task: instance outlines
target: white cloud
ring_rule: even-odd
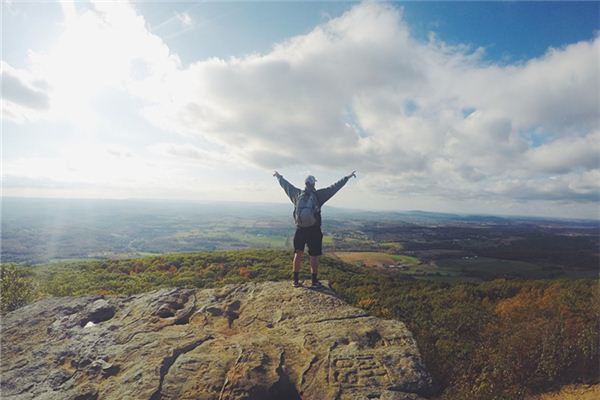
[[[204,149],[189,143],[182,144],[178,143],[158,143],[151,146],[149,149],[151,153],[160,157],[168,157],[177,159],[183,162],[188,161],[196,165],[214,168],[227,163],[234,161],[232,155],[228,155],[222,152],[217,152]]]
[[[111,193],[121,197],[141,197],[150,193],[156,196],[162,193],[174,193],[189,192],[194,186],[195,178],[189,176],[188,171],[179,163],[170,161],[160,157],[146,157],[118,144],[99,145],[95,143],[66,144],[58,156],[24,157],[4,161],[3,189],[6,195],[26,195],[44,189],[52,189],[56,192],[81,197],[77,190],[92,193],[100,197],[105,197]]]
[[[586,170],[591,170],[600,168],[600,131],[596,131],[582,136],[577,136],[573,137],[569,136],[561,137],[544,145],[528,150],[526,156],[531,166],[536,170],[552,173],[565,173],[580,168]]]
[[[358,169],[367,180],[367,189],[399,198],[407,194],[456,200],[500,198],[517,201],[541,199],[580,202],[597,201],[600,188],[598,177],[600,37],[549,51],[543,56],[518,65],[498,65],[482,60],[483,49],[470,50],[467,45],[449,46],[433,36],[425,43],[412,38],[400,8],[376,2],[360,3],[338,18],[331,19],[308,33],[274,45],[270,52],[238,58],[200,60],[183,69],[179,60],[159,37],[149,32],[144,20],[129,4],[95,2],[92,10],[78,14],[66,6],[66,30],[51,54],[32,56],[32,73],[48,82],[50,100],[51,110],[63,116],[86,115],[81,108],[94,93],[109,89],[125,90],[145,104],[141,113],[156,126],[188,137],[191,143],[196,137],[215,145],[206,149],[190,144],[158,143],[152,150],[166,156],[212,163],[237,164],[241,161],[263,168]],[[185,27],[194,23],[187,14],[178,14],[177,18]]]
[[[50,106],[50,99],[47,89],[47,84],[42,80],[37,79],[27,71],[14,68],[4,61],[0,61],[0,68],[1,89],[2,103],[2,112],[7,118],[16,122],[23,122],[37,119],[42,114],[46,113]]]
[[[194,22],[190,15],[189,14],[185,12],[181,13],[177,12],[176,15],[177,20],[178,20],[183,27],[188,27],[192,26]]]
[[[43,100],[48,112],[43,116],[56,120],[64,120],[79,125],[94,126],[98,119],[93,103],[100,96],[108,92],[114,92],[125,89],[134,92],[138,86],[150,87],[155,86],[167,75],[171,75],[177,72],[180,62],[159,37],[148,32],[144,18],[138,15],[130,5],[124,2],[113,2],[93,1],[90,5],[79,12],[71,1],[61,2],[65,19],[63,32],[48,52],[38,53],[30,50],[27,62],[30,66],[28,71],[17,71],[6,63],[2,63],[3,73],[17,73],[21,76],[28,74],[43,80],[45,86],[44,90],[36,89],[39,96],[46,96]],[[21,123],[25,118],[11,118]],[[148,96],[152,93],[142,93]]]
[[[146,115],[160,126],[176,126],[178,131],[211,140],[238,152],[251,162],[269,169],[309,164],[325,168],[358,169],[376,177],[381,191],[395,190],[398,195],[409,191],[460,198],[491,194],[522,198],[545,196],[549,199],[572,196],[575,201],[589,198],[552,182],[555,173],[570,173],[562,179],[576,179],[581,173],[598,167],[597,137],[599,101],[598,97],[600,38],[550,50],[544,56],[521,65],[499,66],[481,61],[481,48],[470,53],[467,46],[449,46],[434,38],[424,44],[412,38],[399,10],[386,4],[364,3],[306,34],[276,45],[271,52],[227,60],[213,59],[198,62],[168,79],[169,101],[157,103]],[[528,135],[533,131],[546,133],[541,147],[535,148]]]

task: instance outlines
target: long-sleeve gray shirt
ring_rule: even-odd
[[[316,190],[315,191],[318,202],[320,208],[348,182],[349,177],[345,177],[328,187]],[[279,183],[293,204],[296,206],[298,198],[303,191],[293,185],[280,175],[278,178]],[[320,226],[321,224],[320,210],[317,215],[317,223],[314,225]],[[304,191],[313,189],[306,187]]]

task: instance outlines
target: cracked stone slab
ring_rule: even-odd
[[[414,338],[402,322],[379,319],[346,304],[329,289],[292,288],[288,282],[265,282],[230,285],[214,289],[163,289],[132,296],[105,296],[44,299],[8,314],[3,320],[0,393],[3,399],[146,399],[151,400],[190,399],[337,399],[341,400],[376,399],[420,399],[431,392],[431,379],[422,362]]]

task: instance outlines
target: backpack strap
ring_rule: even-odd
[[[316,191],[312,190],[314,191],[311,191],[310,196],[312,197],[312,201],[314,201],[315,205],[315,210],[316,212],[320,212],[320,208]]]

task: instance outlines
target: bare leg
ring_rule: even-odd
[[[311,273],[316,275],[317,273],[318,275],[319,260],[319,256],[310,256]]]
[[[300,270],[303,256],[303,252],[295,252],[293,262],[293,272],[299,272]]]

